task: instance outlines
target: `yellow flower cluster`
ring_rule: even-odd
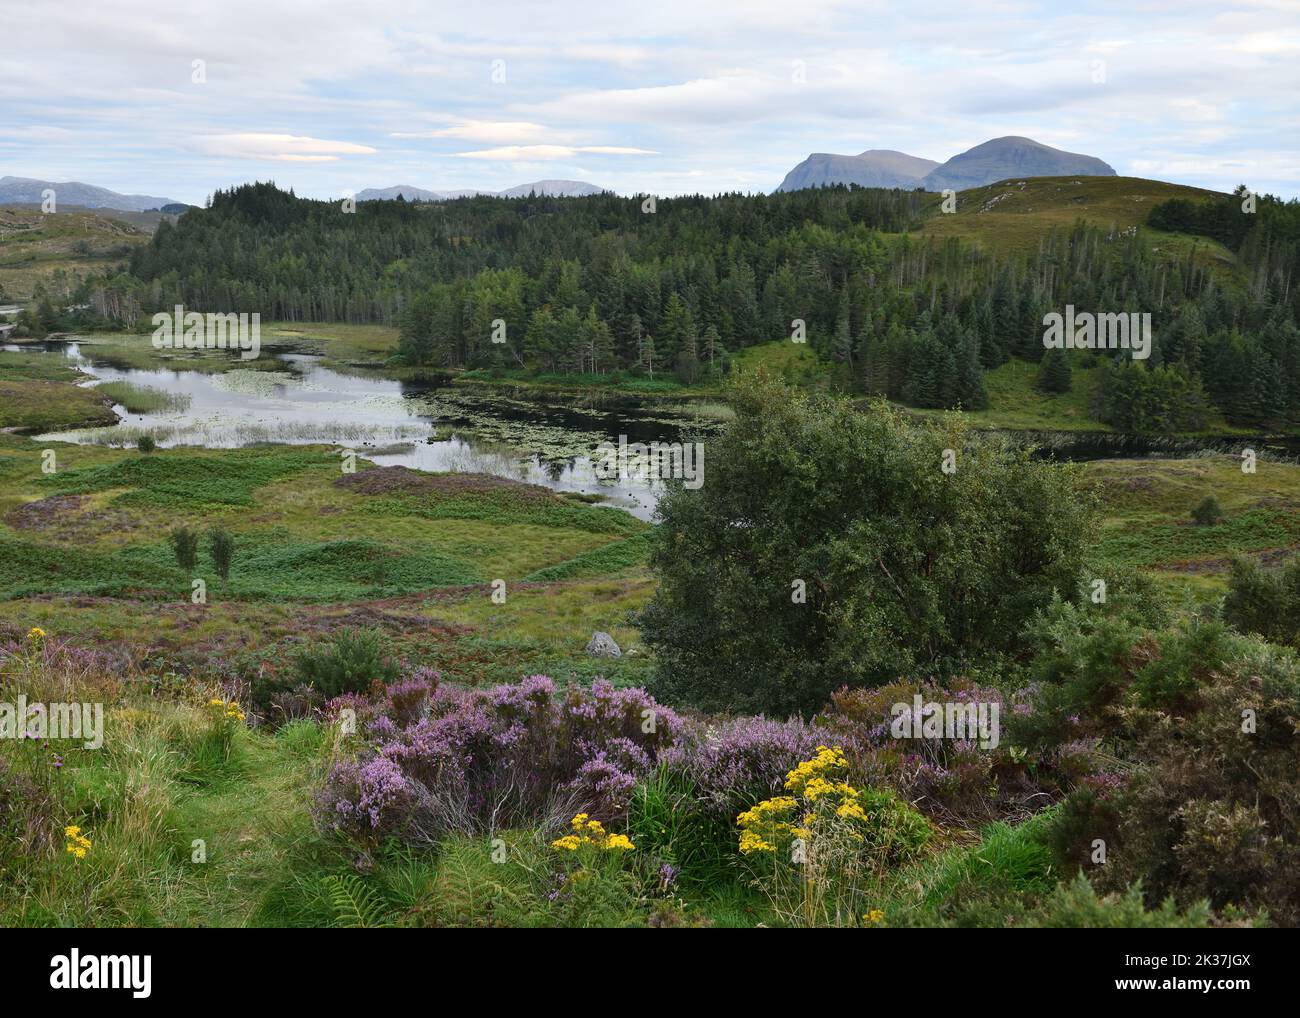
[[[47,633],[39,627],[32,627],[29,631],[27,635],[29,639],[37,641],[42,640],[47,636]]]
[[[776,842],[785,840],[787,836],[798,836],[795,826],[783,819],[796,808],[796,801],[791,797],[777,797],[761,802],[749,810],[740,814],[736,823],[743,829],[740,836],[739,849],[743,855],[755,852],[776,852]]]
[[[879,909],[873,909],[863,915],[862,920],[866,925],[876,925],[883,921],[884,917],[884,912]]]
[[[806,841],[812,838],[819,816],[817,809],[823,802],[834,807],[834,815],[842,820],[866,823],[870,818],[860,804],[858,789],[838,779],[839,773],[849,766],[842,749],[819,746],[815,758],[800,763],[787,774],[785,787],[801,799],[806,811],[797,825],[786,819],[800,804],[793,796],[779,796],[764,801],[737,816],[737,825],[742,828],[738,845],[740,853],[776,852],[778,845],[794,838]],[[856,839],[862,837],[855,832],[851,832]]]
[[[228,701],[218,698],[213,698],[208,701],[208,706],[215,715],[223,715],[226,719],[244,722],[246,716],[236,701]]]
[[[550,844],[552,848],[568,851],[576,851],[581,847],[589,845],[605,851],[632,851],[636,845],[624,834],[608,834],[599,821],[589,819],[588,813],[579,813],[572,818],[571,823],[573,833],[557,839]]]
[[[798,794],[804,791],[809,782],[815,779],[825,779],[826,775],[848,768],[848,761],[839,747],[831,748],[819,746],[815,757],[811,760],[802,762],[793,770],[788,773],[785,788]]]
[[[71,825],[64,828],[64,833],[67,840],[66,851],[79,860],[85,858],[92,845],[90,839],[82,835],[80,826]]]

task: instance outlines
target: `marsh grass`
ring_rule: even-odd
[[[175,413],[188,409],[192,398],[188,395],[123,381],[102,382],[93,389],[103,396],[124,407],[128,413],[137,414]]]

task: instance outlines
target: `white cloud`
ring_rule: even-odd
[[[449,138],[494,144],[524,143],[539,140],[549,132],[544,125],[523,121],[495,121],[449,118],[457,120],[452,126],[424,132],[394,132],[391,137],[408,139],[419,138]]]
[[[545,161],[571,158],[579,153],[588,153],[612,155],[657,155],[655,151],[637,148],[614,146],[515,145],[483,150],[455,153],[458,158],[513,162],[528,161]]]
[[[346,142],[283,134],[236,133],[200,136],[192,140],[196,150],[205,154],[230,158],[298,162],[321,162],[334,161],[343,155],[359,155],[374,154],[377,150],[368,146]]]

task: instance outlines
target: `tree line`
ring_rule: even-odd
[[[1042,383],[1050,392],[1069,388],[1071,367],[1102,365],[1092,407],[1096,416],[1126,430],[1163,431],[1197,429],[1215,409],[1232,421],[1267,426],[1300,423],[1300,300],[1292,283],[1299,235],[1297,203],[1259,198],[1256,212],[1224,226],[1241,195],[1208,200],[1210,211],[1179,199],[1153,209],[1152,227],[1226,237],[1239,259],[1231,272],[1212,268],[1203,248],[1154,250],[1143,233],[1079,225],[1050,232],[1028,255],[1001,255],[971,243],[918,233],[937,203],[923,192],[835,187],[765,195],[692,196],[650,201],[607,194],[580,198],[468,198],[440,203],[365,202],[346,213],[340,203],[303,199],[265,182],[216,192],[207,206],[162,227],[119,276],[92,281],[86,297],[100,314],[130,326],[171,305],[261,313],[265,319],[388,323],[398,326],[400,358],[417,365],[593,373],[625,371],[690,381],[724,371],[734,352],[774,340],[802,339],[832,364],[845,387],[921,407],[980,407],[987,404],[982,374],[1013,357],[1043,362],[1043,315],[1068,303],[1087,310],[1150,311],[1157,322],[1151,360],[1135,365],[1125,352],[1081,352],[1046,358]]]

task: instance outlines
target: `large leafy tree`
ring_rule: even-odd
[[[1016,650],[1024,622],[1056,593],[1075,593],[1093,520],[1093,505],[1074,468],[1038,461],[991,440],[976,440],[957,422],[917,423],[881,402],[864,411],[831,397],[792,390],[748,375],[733,387],[734,422],[707,450],[704,484],[693,490],[675,483],[658,505],[662,521],[651,561],[661,584],[640,619],[644,637],[657,654],[656,696],[713,710],[810,714],[839,686],[873,686],[904,677],[950,673],[973,662]]]

